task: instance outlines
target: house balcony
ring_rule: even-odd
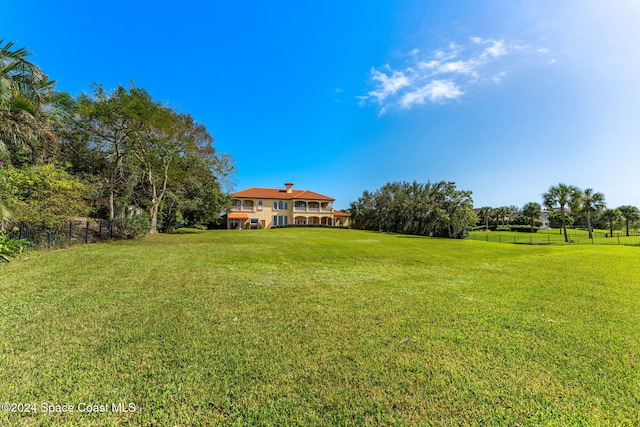
[[[232,212],[254,212],[256,211],[255,207],[251,207],[243,206],[242,207],[238,206],[233,206],[231,209]]]
[[[303,207],[294,207],[294,212],[299,213],[309,212],[312,213],[328,213],[328,214],[332,213],[332,209],[331,208]]]

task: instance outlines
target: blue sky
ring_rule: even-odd
[[[282,186],[285,181],[293,181],[296,188],[313,190],[336,198],[336,207],[345,208],[366,189],[373,190],[392,180],[455,181],[460,189],[472,190],[475,206],[502,206],[541,200],[541,194],[559,181],[604,192],[610,208],[629,203],[640,207],[640,49],[640,3],[628,0],[506,1],[386,1],[344,2],[256,1],[246,2],[180,1],[47,2],[34,0],[25,7],[23,2],[8,2],[0,19],[1,37],[33,51],[32,59],[58,82],[58,88],[76,95],[98,82],[109,88],[134,82],[161,101],[205,124],[215,138],[217,150],[230,154],[236,161],[235,189]]]

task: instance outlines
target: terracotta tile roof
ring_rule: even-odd
[[[249,215],[245,213],[239,213],[233,212],[228,214],[228,219],[249,219]]]
[[[249,188],[232,194],[232,197],[237,198],[272,199],[280,199],[284,200],[301,199],[320,200],[329,201],[333,201],[336,199],[306,190],[294,190],[293,188],[289,194],[285,189],[269,188]]]
[[[333,210],[333,215],[337,217],[348,217],[351,215],[347,213],[342,211],[337,210]]]

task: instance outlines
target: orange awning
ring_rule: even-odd
[[[249,219],[249,215],[244,213],[229,213],[228,215],[228,219]]]

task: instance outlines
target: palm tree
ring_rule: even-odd
[[[599,192],[594,192],[592,188],[587,188],[582,192],[580,196],[575,202],[575,206],[572,206],[578,210],[586,213],[588,229],[589,239],[593,238],[591,219],[591,212],[597,212],[606,207],[604,199],[604,194]]]
[[[625,220],[626,236],[629,236],[629,222],[637,221],[640,217],[640,211],[637,207],[629,205],[625,205],[618,208],[618,209]]]
[[[494,209],[490,207],[486,206],[480,209],[479,214],[480,217],[484,218],[485,224],[485,231],[489,231],[488,224],[489,218],[493,216],[494,214]]]
[[[46,152],[48,146],[54,146],[55,138],[47,116],[47,107],[69,97],[53,89],[55,83],[37,66],[27,59],[31,52],[23,48],[14,48],[14,42],[5,42],[0,39],[0,152],[8,151],[15,157],[31,156],[31,162]]]
[[[531,231],[533,232],[534,225],[535,219],[540,217],[541,209],[541,205],[535,202],[531,202],[524,205],[522,215],[525,217],[530,219]]]
[[[565,206],[575,203],[580,194],[579,188],[575,186],[560,183],[556,186],[553,186],[549,188],[548,192],[543,194],[543,202],[546,207],[550,209],[554,208],[555,206],[559,206],[562,223],[562,226],[564,234],[565,242],[568,242],[568,239],[566,227],[566,215]]]
[[[507,206],[503,206],[503,207],[496,208],[494,211],[497,218],[497,219],[502,221],[502,225],[504,226],[507,219],[509,219],[513,212],[512,208]]]
[[[603,212],[601,217],[609,222],[610,233],[609,236],[613,238],[613,222],[618,220],[621,216],[622,215],[620,210],[616,209],[607,209]]]

